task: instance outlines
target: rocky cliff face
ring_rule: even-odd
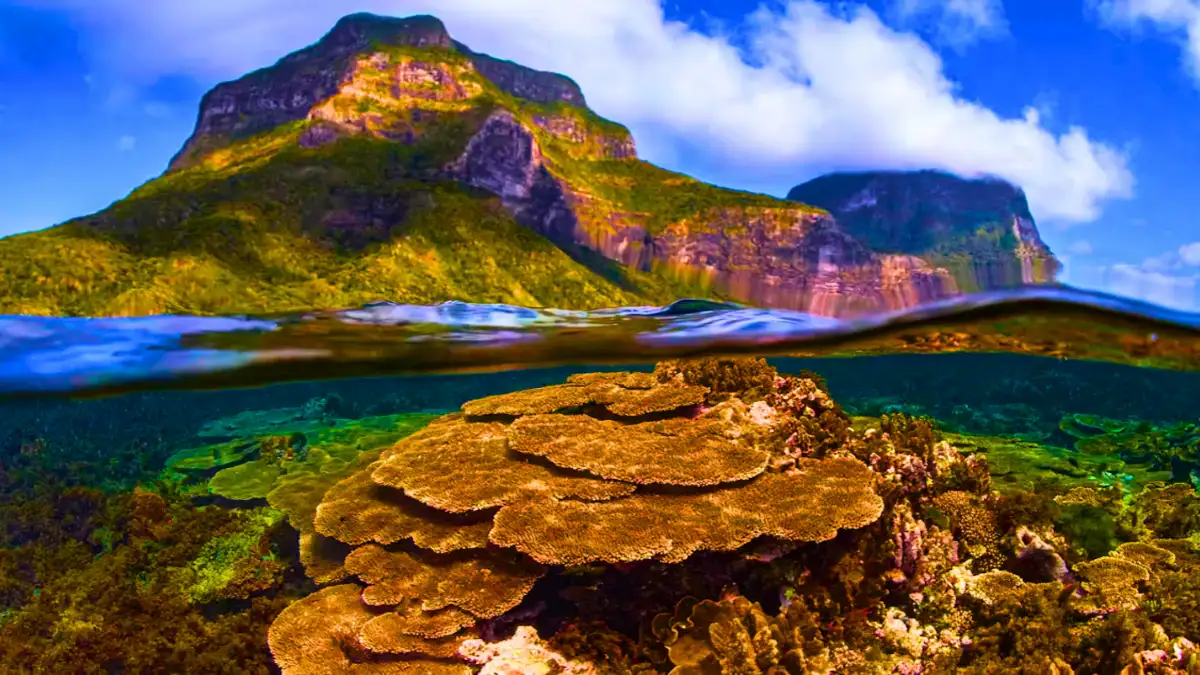
[[[219,86],[203,98],[195,133],[172,162],[170,171],[180,171],[235,152],[244,138],[291,124],[302,125],[295,142],[306,149],[326,146],[348,137],[363,137],[414,149],[399,174],[425,181],[453,181],[494,196],[517,221],[575,255],[588,250],[631,268],[702,284],[718,293],[747,303],[842,315],[896,308],[960,293],[964,288],[959,252],[1002,252],[1004,259],[1053,260],[1037,235],[1020,191],[1006,185],[964,181],[932,173],[824,177],[794,189],[788,201],[715,188],[639,161],[629,131],[592,113],[577,85],[569,79],[477,53],[450,38],[441,22],[429,16],[394,19],[358,14],[344,18],[317,43],[286,57],[273,66]]]
[[[170,163],[169,170],[186,167],[199,155],[239,137],[244,137],[307,118],[314,107],[353,83],[361,68],[359,62],[363,55],[372,53],[376,45],[430,51],[431,55],[441,51],[454,51],[467,57],[475,69],[502,91],[519,98],[542,103],[562,102],[582,106],[587,105],[578,85],[565,76],[539,71],[471,51],[452,39],[441,21],[431,16],[396,18],[360,13],[345,16],[317,43],[286,56],[274,65],[217,86],[202,98],[198,119],[192,135]],[[432,84],[451,85],[449,77]],[[405,74],[401,71],[396,74],[401,81]]]
[[[997,178],[967,179],[939,171],[891,172],[836,173],[822,176],[791,189],[788,198],[827,209],[845,230],[878,252],[920,256],[946,264],[967,261],[982,287],[1052,281],[1059,265],[1039,235],[1022,189]]]
[[[505,111],[492,116],[471,139],[465,152],[448,169],[455,179],[497,195],[520,222],[563,247],[584,246],[626,266],[662,272],[687,281],[698,281],[722,294],[758,305],[803,310],[832,316],[898,308],[959,293],[951,274],[914,256],[877,254],[841,229],[831,216],[782,202],[772,207],[727,206],[710,209],[668,224],[664,229],[652,232],[645,224],[647,214],[627,211],[554,175],[553,162],[542,153],[534,133]]]

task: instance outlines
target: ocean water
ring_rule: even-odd
[[[1200,657],[1200,316],[1065,288],[1041,287],[961,298],[892,314],[848,321],[699,301],[585,313],[456,303],[428,307],[387,304],[304,316],[83,319],[0,316],[0,672],[27,673],[891,673],[1198,673]]]

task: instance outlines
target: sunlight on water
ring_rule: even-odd
[[[696,301],[586,313],[454,303],[429,307],[383,304],[338,313],[257,318],[165,317],[122,319],[0,318],[0,576],[0,672],[214,672],[441,672],[722,673],[722,660],[750,657],[770,673],[1120,673],[1127,664],[1184,663],[1200,635],[1200,372],[1200,317],[1068,289],[1043,288],[964,298],[854,322]]]

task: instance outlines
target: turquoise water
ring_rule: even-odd
[[[694,301],[587,313],[454,303],[430,307],[382,304],[351,311],[286,317],[0,318],[0,672],[141,672],[1050,673],[1200,672],[1200,617],[1200,316],[1064,288],[1047,287],[963,298],[893,314],[852,321]]]

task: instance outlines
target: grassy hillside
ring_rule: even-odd
[[[656,278],[600,261],[578,260],[513,220],[493,197],[468,193],[455,184],[412,179],[414,149],[374,139],[349,139],[308,151],[286,141],[294,129],[244,141],[261,152],[242,152],[240,160],[218,169],[194,168],[152,182],[100,214],[46,230],[0,240],[0,312],[71,315],[138,315],[164,312],[209,313],[267,312],[354,306],[377,300],[423,303],[457,300],[584,308],[668,301],[689,291]],[[339,215],[353,222],[339,228]]]
[[[585,250],[564,250],[515,222],[494,197],[437,177],[493,112],[505,108],[534,133],[552,174],[592,200],[590,214],[618,213],[636,218],[653,233],[683,219],[705,226],[705,214],[729,208],[809,208],[766,196],[715,187],[635,159],[611,159],[610,147],[628,140],[627,129],[576,106],[536,103],[508,95],[473,69],[467,56],[451,50],[376,46],[358,58],[353,86],[318,104],[319,115],[262,131],[250,117],[229,133],[198,137],[189,143],[174,170],[144,185],[103,211],[47,230],[0,239],[0,312],[51,315],[141,315],[157,313],[253,313],[348,307],[379,300],[420,303],[460,300],[583,309],[630,304],[665,304],[681,296],[712,297],[706,288],[627,268]],[[428,89],[398,89],[394,84],[397,67],[442,67],[455,81]],[[355,135],[313,149],[300,146],[301,135],[316,124],[360,129]],[[291,65],[254,72],[246,77],[260,86],[265,78],[290,76]]]
[[[151,181],[101,213],[45,230],[0,240],[0,312],[51,315],[136,315],[169,312],[198,314],[291,311],[354,306],[377,300],[422,303],[456,300],[581,308],[668,302],[680,296],[705,292],[620,266],[583,251],[565,251],[513,221],[494,197],[469,191],[451,182],[430,180],[431,173],[458,154],[486,116],[500,104],[527,116],[550,112],[481,86],[482,94],[460,109],[425,112],[416,143],[408,146],[367,135],[312,149],[300,148],[298,137],[310,122],[297,122],[253,136],[209,144],[187,167]],[[338,100],[330,103],[377,115],[377,124],[393,122],[382,115],[408,115],[405,106]]]

